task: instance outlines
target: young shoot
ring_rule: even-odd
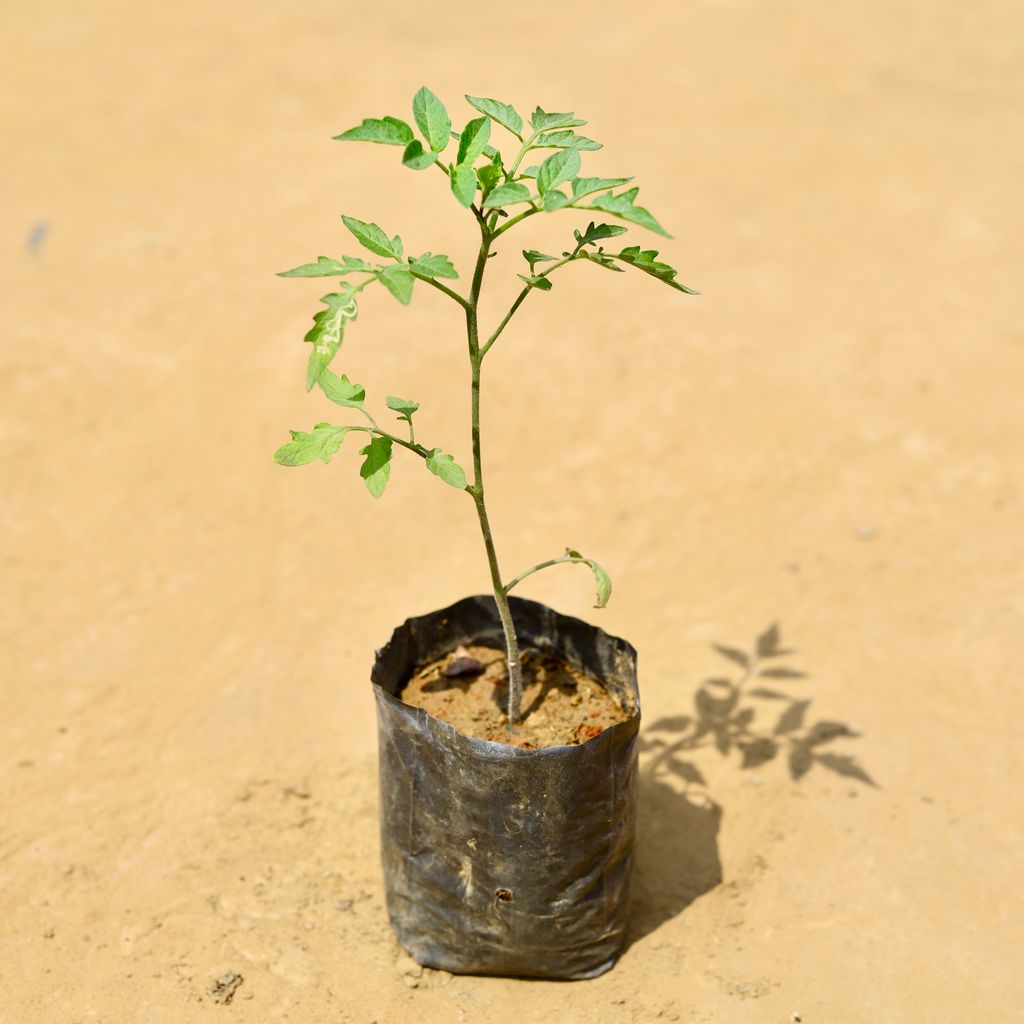
[[[570,263],[583,262],[617,273],[631,266],[682,292],[698,294],[676,280],[676,270],[658,259],[658,250],[606,245],[626,232],[626,225],[601,222],[603,214],[671,238],[650,212],[636,203],[638,192],[629,179],[581,176],[582,155],[602,149],[601,144],[575,131],[587,123],[572,113],[553,113],[537,107],[527,125],[513,106],[495,99],[465,96],[478,114],[456,132],[443,102],[424,86],[412,100],[413,126],[396,117],[369,118],[335,138],[400,147],[402,164],[415,172],[435,168],[445,177],[451,195],[476,225],[480,241],[467,292],[445,282],[461,280],[449,257],[429,252],[407,257],[401,237],[388,235],[379,225],[343,215],[343,226],[372,257],[345,255],[338,258],[323,256],[279,276],[340,279],[337,288],[325,296],[305,341],[311,344],[306,373],[306,389],[319,388],[328,400],[363,417],[350,424],[317,423],[310,431],[291,431],[291,440],[276,451],[275,460],[286,467],[331,460],[349,431],[365,434],[360,474],[375,499],[386,489],[396,448],[422,459],[427,469],[445,483],[466,493],[475,505],[506,648],[509,689],[507,715],[512,725],[521,718],[522,668],[507,594],[524,578],[546,567],[565,563],[585,565],[594,573],[598,608],[605,607],[612,590],[611,579],[601,564],[571,548],[504,581],[487,512],[480,427],[481,383],[484,360],[530,293],[551,291],[554,275]],[[417,440],[413,420],[419,402],[387,395],[384,404],[398,419],[385,430],[368,407],[364,388],[331,370],[347,325],[357,318],[359,292],[379,283],[402,304],[409,304],[418,281],[462,307],[465,317],[471,375],[470,474],[451,455]],[[573,242],[557,256],[526,248],[522,289],[503,318],[489,331],[481,331],[478,310],[488,263],[497,242],[533,216],[581,210],[587,227],[573,231]]]

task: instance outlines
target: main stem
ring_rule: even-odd
[[[509,692],[507,713],[510,725],[518,723],[521,716],[522,690],[522,673],[517,640],[506,591],[503,584],[486,507],[482,464],[480,426],[480,403],[482,354],[479,340],[478,305],[483,276],[493,237],[486,224],[481,222],[482,242],[475,269],[469,301],[466,309],[467,329],[472,376],[471,381],[471,422],[474,482],[470,492],[474,500],[489,564],[493,590],[506,644]]]

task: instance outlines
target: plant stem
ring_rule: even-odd
[[[485,223],[481,223],[481,242],[466,312],[468,342],[471,367],[471,422],[474,480],[470,492],[474,500],[488,561],[494,595],[506,645],[509,692],[507,713],[510,726],[519,722],[521,715],[522,689],[522,672],[516,635],[507,595],[504,588],[486,507],[482,463],[480,424],[480,400],[482,355],[479,342],[478,305],[484,272],[489,254],[492,235]]]
[[[540,563],[522,572],[503,587],[506,594],[525,578],[540,570],[557,564],[570,563],[586,563],[588,559],[569,555],[565,555],[550,559]]]

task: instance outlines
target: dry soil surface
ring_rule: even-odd
[[[1020,671],[1024,628],[1024,328],[1021,323],[1024,17],[1020,2],[688,0],[671,4],[545,4],[12,3],[0,12],[4,187],[0,192],[2,631],[0,655],[0,1017],[6,1024],[235,1021],[334,1024],[486,1022],[946,1022],[1019,1020],[1024,1012]],[[643,275],[571,265],[550,294],[532,295],[488,359],[484,412],[493,520],[508,574],[574,546],[603,562],[616,578],[611,606],[596,613],[586,572],[564,565],[529,578],[521,591],[629,638],[640,651],[645,722],[640,847],[632,942],[611,974],[577,985],[423,974],[401,959],[385,918],[378,861],[371,654],[397,622],[488,586],[471,501],[402,457],[380,502],[363,489],[351,440],[329,466],[282,470],[269,457],[287,435],[341,411],[303,390],[305,333],[325,284],[271,276],[320,254],[356,253],[338,214],[379,222],[416,251],[448,252],[467,276],[476,230],[437,174],[404,170],[397,150],[329,141],[365,116],[402,115],[424,81],[465,121],[462,92],[581,112],[606,148],[585,158],[591,174],[637,175],[643,201],[677,236],[658,245],[702,296],[690,299]],[[421,285],[410,308],[368,292],[338,364],[378,402],[387,393],[419,399],[418,436],[467,460],[468,378],[458,307]],[[560,249],[584,218],[564,213],[525,222],[495,266],[485,316],[493,324],[515,291],[520,248]]]

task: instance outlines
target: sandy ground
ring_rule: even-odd
[[[818,3],[802,0],[612,5],[214,4],[6,3],[0,13],[4,188],[0,192],[2,631],[0,646],[0,1017],[2,1022],[521,1022],[864,1022],[1023,1019],[1021,657],[1024,634],[1024,329],[1021,325],[1024,15],[1015,1]],[[325,400],[303,394],[304,334],[320,287],[270,275],[323,253],[351,252],[337,215],[350,212],[468,266],[474,233],[437,176],[403,170],[394,150],[330,142],[365,115],[406,114],[412,93],[426,81],[464,121],[463,91],[580,112],[606,148],[587,162],[593,173],[638,175],[644,200],[677,237],[661,247],[703,297],[690,300],[646,278],[570,266],[551,295],[532,297],[489,360],[485,410],[492,509],[505,566],[518,569],[573,545],[602,560],[616,577],[611,607],[594,613],[586,574],[566,567],[530,578],[522,592],[629,637],[640,650],[647,739],[634,939],[614,972],[579,985],[402,974],[383,908],[376,827],[375,732],[368,672],[373,650],[399,620],[487,588],[470,502],[403,460],[380,503],[361,489],[353,450],[326,466],[284,471],[269,456],[286,435],[331,414]],[[465,457],[468,398],[458,310],[423,287],[410,308],[369,295],[339,365],[370,392],[420,398],[422,435]],[[739,682],[744,670],[711,644],[747,649],[775,621],[796,676],[771,681],[793,701],[747,698],[765,757],[744,755],[727,725],[717,745],[689,740],[707,677]],[[572,214],[530,222],[495,270],[512,277],[521,247],[562,246],[575,222]],[[244,977],[231,1005],[214,1005],[207,986],[229,971]],[[795,781],[787,763],[798,746],[827,756]],[[810,747],[819,720],[858,732]],[[509,284],[494,289],[487,316],[499,316]]]

